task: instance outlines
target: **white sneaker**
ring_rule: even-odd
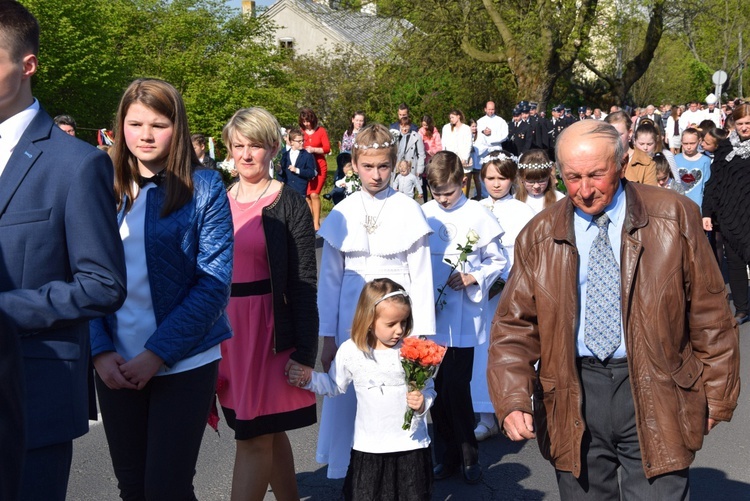
[[[492,427],[488,428],[485,424],[479,423],[474,431],[475,437],[477,441],[481,441],[485,440],[490,437],[499,433],[499,429],[497,424],[493,423]]]

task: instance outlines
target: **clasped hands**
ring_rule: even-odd
[[[292,386],[296,386],[301,388],[307,386],[311,381],[313,369],[312,368],[298,363],[291,359],[287,363],[285,369],[285,375],[287,378],[287,383]]]
[[[158,356],[150,350],[146,350],[128,361],[115,351],[104,352],[94,357],[93,362],[98,375],[109,389],[126,389],[141,390],[160,369],[165,362]]]

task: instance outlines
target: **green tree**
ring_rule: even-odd
[[[603,82],[605,91],[597,97],[602,103],[622,105],[626,103],[631,89],[649,68],[664,31],[664,19],[666,0],[648,0],[644,3],[640,0],[614,0],[600,6],[597,16],[597,23],[588,40],[585,49],[581,51],[579,58],[583,65]]]
[[[94,132],[84,130],[110,127],[112,114],[116,106],[123,86],[130,78],[132,69],[113,48],[113,36],[110,14],[113,8],[111,4],[94,0],[80,0],[76,2],[57,0],[26,0],[25,5],[37,17],[41,28],[39,61],[40,65],[34,83],[34,92],[48,112],[54,115],[64,113],[73,115],[79,126],[79,135],[88,139],[94,139]]]

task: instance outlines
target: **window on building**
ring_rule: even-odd
[[[291,38],[282,38],[280,39],[279,40],[279,45],[280,49],[285,50],[293,51],[294,49],[294,40]]]

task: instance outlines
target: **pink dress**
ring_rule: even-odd
[[[234,336],[221,344],[222,359],[219,366],[219,380],[217,392],[228,423],[235,431],[235,438],[241,440],[311,425],[316,421],[315,395],[309,391],[288,385],[283,371],[294,348],[274,354],[274,322],[272,293],[231,298],[227,310]],[[274,193],[259,200],[255,205],[237,202],[229,195],[234,227],[235,243],[232,285],[268,280],[270,275],[266,245],[262,224],[261,211],[275,200],[279,193]]]

